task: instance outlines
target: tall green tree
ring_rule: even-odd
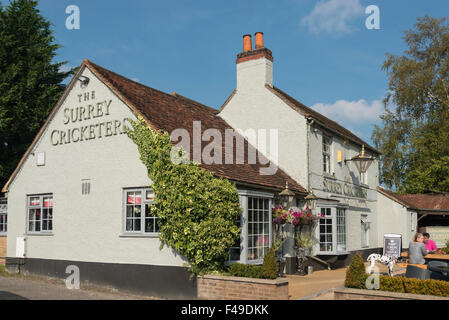
[[[372,138],[378,150],[382,152],[381,171],[381,181],[389,187],[403,193],[416,193],[449,192],[449,184],[447,172],[449,152],[449,27],[446,18],[438,19],[426,16],[418,19],[413,29],[406,31],[404,39],[408,48],[403,55],[387,54],[387,58],[383,66],[389,78],[389,92],[384,101],[386,109],[381,117],[383,125],[374,127]]]
[[[65,88],[63,80],[73,72],[64,72],[60,70],[66,62],[55,63],[54,59],[59,46],[55,44],[50,22],[43,17],[37,8],[38,1],[28,0],[13,0],[5,7],[0,2],[0,189],[4,185],[47,117]]]

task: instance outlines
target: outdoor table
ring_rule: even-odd
[[[435,254],[429,254],[424,257],[427,260],[435,260],[440,261],[449,262],[449,255]],[[408,252],[404,252],[400,255],[404,258],[408,258]]]

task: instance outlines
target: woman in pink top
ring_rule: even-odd
[[[435,242],[432,240],[430,240],[430,234],[428,233],[423,233],[424,239],[424,243],[426,246],[427,251],[429,251],[429,253],[433,253],[438,250],[438,249]]]

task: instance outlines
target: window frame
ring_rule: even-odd
[[[55,212],[54,199],[54,195],[50,193],[45,194],[31,194],[26,197],[27,202],[26,219],[26,235],[53,235],[55,228],[54,220]],[[45,207],[44,206],[44,198],[51,198],[52,206],[47,208],[52,210],[51,219],[44,219],[50,221],[52,226],[51,230],[43,230],[44,214]],[[41,214],[40,220],[30,220],[30,210],[36,210],[39,209]],[[30,231],[30,221],[40,222],[40,231]],[[39,198],[39,206],[31,206],[31,198]]]
[[[362,249],[369,248],[370,246],[370,235],[371,223],[369,220],[369,216],[366,214],[362,214],[361,217],[361,247]],[[364,235],[365,237],[365,241],[366,243],[364,245]],[[364,231],[363,229],[364,227]]]
[[[239,190],[240,202],[241,206],[243,210],[241,216],[241,233],[240,260],[229,260],[227,263],[229,264],[234,262],[243,263],[241,264],[259,265],[263,263],[263,259],[251,260],[248,259],[248,248],[249,243],[248,222],[248,198],[260,198],[268,200],[268,208],[269,248],[271,248],[273,243],[273,234],[272,211],[274,198],[274,194],[264,192],[248,190]]]
[[[322,158],[323,174],[328,175],[332,175],[333,171],[332,158],[332,151],[333,139],[330,135],[323,134],[322,137]],[[328,171],[325,169],[326,163],[325,159],[328,159],[328,163],[327,167]],[[325,145],[328,146],[328,150],[326,152],[325,148]],[[328,144],[325,144],[325,140],[327,140]]]
[[[318,212],[322,213],[322,209],[328,210],[329,208],[331,211],[330,220],[332,220],[332,251],[321,251],[321,243],[321,221],[324,219],[329,219],[329,216],[321,218],[317,229],[318,237],[318,255],[341,255],[348,254],[348,229],[347,208],[343,206],[319,205],[317,207]],[[337,210],[340,210],[344,212],[344,222],[345,238],[345,251],[338,249],[339,244],[338,231],[338,215]]]
[[[368,185],[368,171],[364,173],[360,173],[359,182],[360,180],[360,185]]]
[[[7,234],[7,224],[8,226],[7,220],[8,216],[7,211],[1,211],[0,214],[0,236],[3,235],[3,236]]]
[[[150,187],[142,187],[138,188],[131,188],[123,189],[123,205],[122,210],[123,214],[122,221],[122,237],[142,237],[157,238],[160,236],[160,232],[145,232],[146,218],[146,206],[149,204],[154,204],[154,200],[148,201],[146,198],[147,191],[151,191],[154,195],[154,190]],[[142,199],[140,206],[141,211],[140,220],[140,231],[127,231],[127,224],[128,216],[127,218],[128,198],[128,193],[135,193],[140,192]],[[156,222],[158,220],[158,216],[152,217]]]

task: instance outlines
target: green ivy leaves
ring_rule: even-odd
[[[157,132],[147,126],[144,120],[131,121],[132,129],[127,132],[129,136],[137,146],[143,163],[147,168],[149,177],[153,182],[152,187],[155,193],[155,201],[156,213],[159,218],[161,233],[160,237],[161,246],[166,245],[171,246],[188,259],[191,271],[198,274],[224,270],[228,255],[229,249],[239,237],[240,231],[235,222],[241,213],[238,192],[234,184],[227,180],[215,178],[212,173],[202,169],[190,161],[172,162],[172,152],[173,148],[168,133]]]

